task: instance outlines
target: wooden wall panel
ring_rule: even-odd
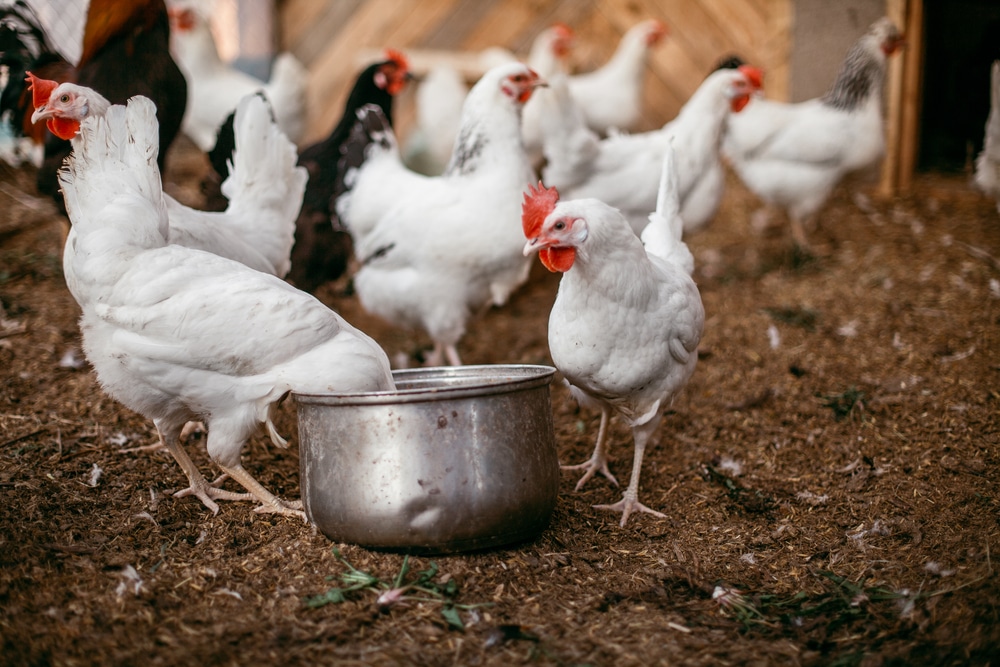
[[[792,0],[282,0],[279,4],[282,48],[294,52],[310,71],[309,109],[310,119],[306,142],[324,137],[339,118],[351,84],[364,63],[387,46],[417,53],[451,51],[476,52],[499,45],[524,58],[536,34],[558,20],[571,26],[578,33],[573,62],[579,72],[595,68],[607,60],[628,28],[646,18],[660,18],[670,27],[670,37],[653,52],[649,61],[642,129],[656,128],[672,118],[720,58],[733,52],[764,69],[768,95],[783,100],[787,92],[787,31]],[[404,134],[412,115],[412,93],[401,98],[398,108],[400,134]]]

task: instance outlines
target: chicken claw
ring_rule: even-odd
[[[249,493],[238,493],[218,488],[229,475],[225,474],[210,483],[203,478],[193,480],[190,486],[172,494],[174,498],[179,498],[193,495],[200,499],[203,503],[214,515],[218,514],[219,508],[215,500],[232,500],[236,501],[251,500],[255,497]]]
[[[665,514],[650,508],[639,502],[636,497],[630,497],[627,491],[620,501],[612,505],[592,505],[594,509],[617,511],[622,512],[622,518],[620,522],[621,527],[625,526],[630,515],[634,511],[650,514],[658,518],[667,518]]]
[[[585,473],[577,483],[574,491],[579,491],[590,478],[599,471],[617,487],[619,483],[609,469],[605,441],[608,423],[610,419],[610,410],[602,408],[601,418],[594,452],[589,460],[581,464],[560,466],[561,470],[585,470]]]
[[[583,463],[574,465],[560,465],[560,470],[585,470],[585,473],[576,484],[574,490],[579,491],[589,479],[590,479],[598,472],[605,476],[615,486],[620,486],[614,475],[610,472],[606,455],[602,451],[599,455],[596,451],[593,456],[587,461]]]

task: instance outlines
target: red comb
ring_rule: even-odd
[[[385,52],[385,56],[387,60],[392,62],[405,71],[409,71],[409,61],[406,55],[399,50],[388,48]]]
[[[552,25],[553,29],[558,33],[560,37],[567,38],[572,38],[575,34],[572,28],[568,25],[561,22],[557,22]]]
[[[525,193],[522,208],[522,226],[526,238],[531,239],[538,235],[545,219],[554,209],[559,200],[559,194],[556,188],[546,188],[540,180],[537,188],[529,184],[529,192]]]
[[[51,94],[59,84],[56,81],[41,79],[37,77],[30,72],[28,72],[25,80],[28,84],[32,92],[32,103],[34,108],[38,108],[47,104]]]
[[[763,84],[763,73],[761,69],[748,65],[742,65],[737,68],[748,80],[755,89],[760,89]]]

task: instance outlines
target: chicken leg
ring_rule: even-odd
[[[596,472],[600,472],[616,486],[620,486],[608,467],[606,440],[607,427],[610,420],[610,408],[602,406],[601,418],[594,452],[589,460],[581,464],[560,466],[561,470],[585,470],[585,473],[576,484],[575,490],[579,491],[584,485]]]
[[[225,477],[221,477],[211,484],[200,473],[194,463],[181,445],[177,435],[171,432],[164,434],[161,424],[157,422],[156,427],[160,442],[172,455],[187,476],[190,487],[174,493],[174,497],[183,497],[194,494],[214,515],[218,513],[219,508],[215,500],[250,500],[252,496],[246,493],[237,493],[218,488],[217,484],[221,484]]]
[[[659,423],[658,418],[644,424],[633,427],[634,447],[634,455],[632,471],[630,482],[620,501],[612,505],[594,505],[593,508],[622,512],[621,527],[625,526],[630,515],[633,511],[637,511],[651,514],[659,518],[666,518],[665,514],[651,509],[639,502],[638,497],[639,482],[645,447]]]
[[[301,500],[297,501],[284,501],[271,493],[245,470],[240,463],[233,466],[226,466],[220,465],[223,471],[249,491],[246,496],[254,498],[262,503],[260,507],[253,510],[258,513],[271,513],[299,517],[306,521],[306,517]]]

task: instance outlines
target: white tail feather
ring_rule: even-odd
[[[676,166],[675,151],[671,143],[666,149],[663,160],[657,198],[656,211],[649,215],[649,222],[640,235],[648,254],[660,257],[681,267],[690,275],[694,269],[694,261],[689,249],[682,239],[683,229],[683,221],[680,215],[680,203],[678,191],[679,179]]]
[[[230,166],[230,174],[221,187],[223,194],[231,201],[226,213],[246,222],[246,239],[262,253],[275,268],[276,275],[284,276],[290,268],[290,253],[294,240],[295,225],[308,175],[304,167],[297,166],[297,149],[273,122],[269,106],[261,96],[254,94],[243,98],[237,108],[234,123],[235,148]]]

